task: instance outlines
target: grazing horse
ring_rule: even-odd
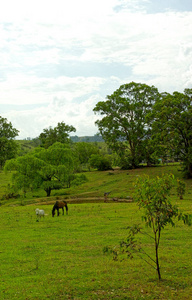
[[[53,207],[52,212],[52,216],[53,218],[55,214],[55,210],[57,210],[57,216],[59,216],[59,209],[61,208],[63,212],[63,216],[64,214],[64,206],[66,210],[66,214],[68,214],[68,207],[66,202],[64,201],[56,201]]]

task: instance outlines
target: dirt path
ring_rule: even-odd
[[[129,203],[133,202],[133,199],[131,198],[125,199],[113,198],[109,198],[106,200],[105,201],[104,197],[94,197],[78,198],[78,197],[66,199],[62,199],[62,197],[61,197],[57,200],[63,200],[67,202],[69,204],[75,204],[92,203]],[[47,198],[45,201],[45,199],[38,201],[38,198],[37,201],[34,203],[28,205],[53,205],[57,199],[48,201]]]

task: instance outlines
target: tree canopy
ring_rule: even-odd
[[[131,83],[120,86],[112,95],[108,96],[106,101],[102,101],[97,103],[93,111],[103,116],[102,120],[97,120],[96,123],[102,136],[108,145],[120,155],[124,163],[127,162],[124,168],[130,167],[135,169],[143,159],[150,159],[150,155],[155,151],[153,147],[149,147],[148,141],[150,137],[150,125],[147,121],[146,116],[152,109],[153,104],[155,103],[160,96],[160,95],[156,87],[143,84],[131,82]],[[149,153],[149,148],[150,150],[152,153]]]
[[[63,122],[60,122],[55,128],[49,127],[49,129],[44,129],[42,133],[40,134],[39,138],[44,148],[47,148],[52,145],[56,142],[59,142],[64,144],[70,142],[69,135],[69,133],[74,132],[76,132],[76,130],[73,126],[67,125]]]
[[[24,156],[13,159],[6,162],[5,167],[5,171],[11,170],[15,171],[12,176],[13,186],[14,190],[22,190],[25,196],[27,191],[31,190],[35,190],[41,188],[46,192],[47,196],[50,196],[52,190],[64,188],[69,186],[74,179],[75,184],[79,184],[87,178],[81,178],[81,180],[78,180],[74,173],[74,159],[71,150],[64,145],[60,143],[56,143],[47,149],[38,147],[32,152]]]
[[[13,158],[16,154],[18,149],[18,145],[17,144],[14,140],[15,137],[18,136],[19,131],[12,126],[12,123],[7,121],[7,119],[0,116],[0,167],[1,167],[5,164],[6,160]]]
[[[183,163],[185,175],[187,177],[192,177],[192,89],[185,89],[184,93],[174,92],[173,95],[166,93],[154,104],[153,110],[150,116],[153,121],[152,125],[154,138],[159,143],[161,142],[163,148],[166,147],[169,152],[171,157],[181,160]]]

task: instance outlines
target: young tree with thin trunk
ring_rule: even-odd
[[[150,233],[144,231],[140,225],[135,225],[129,228],[129,233],[127,238],[120,243],[120,248],[122,252],[126,253],[128,257],[133,258],[134,253],[138,254],[149,264],[156,269],[158,275],[158,279],[161,280],[161,271],[159,257],[159,250],[161,234],[163,229],[169,224],[174,226],[176,220],[182,220],[186,225],[191,225],[191,215],[188,215],[181,213],[176,205],[172,205],[169,199],[170,193],[171,190],[176,183],[173,176],[168,174],[161,177],[158,177],[151,179],[148,177],[142,177],[138,179],[135,185],[135,190],[134,199],[138,205],[144,212],[142,219],[145,223],[152,231],[153,235],[149,234]],[[155,253],[155,258],[151,257],[136,240],[136,235],[140,233],[145,234],[153,240]],[[118,255],[117,250],[115,253],[115,257],[119,256]]]

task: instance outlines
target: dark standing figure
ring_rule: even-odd
[[[112,191],[108,192],[106,192],[104,193],[105,203],[107,200],[108,196],[111,192]]]
[[[53,207],[52,212],[52,216],[53,218],[55,214],[55,210],[57,210],[57,216],[59,216],[59,209],[62,209],[63,213],[64,216],[64,206],[66,210],[66,214],[68,214],[68,209],[67,202],[63,201],[56,201]]]

